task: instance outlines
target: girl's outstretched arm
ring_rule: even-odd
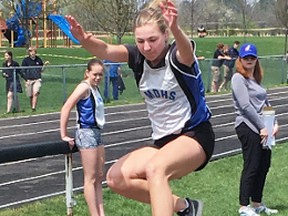
[[[62,140],[68,142],[71,148],[72,148],[75,143],[74,142],[74,138],[68,136],[67,129],[69,118],[71,111],[78,101],[82,98],[86,97],[86,96],[88,89],[89,89],[87,84],[82,83],[78,85],[62,107],[60,115],[60,135]]]
[[[73,16],[67,15],[65,17],[70,24],[70,28],[71,32],[73,35],[80,43],[83,47],[85,49],[92,54],[97,57],[103,60],[105,59],[110,60],[114,62],[127,62],[128,60],[128,52],[124,45],[115,45],[109,44],[102,40],[97,38],[91,33],[87,33],[83,28],[76,20]]]

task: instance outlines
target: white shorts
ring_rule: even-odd
[[[26,90],[26,94],[28,97],[32,97],[33,95],[38,94],[40,93],[41,83],[41,79],[36,79],[38,80],[27,80],[25,84]]]

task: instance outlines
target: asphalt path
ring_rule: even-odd
[[[57,155],[39,158],[35,158],[9,163],[0,164],[0,208],[14,207],[22,204],[65,193],[65,161],[63,155]],[[105,108],[106,125],[102,133],[106,149],[106,170],[121,156],[132,150],[153,143],[150,137],[151,133],[151,129],[144,103],[131,105],[111,107]],[[0,148],[13,145],[56,141],[60,141],[59,128],[59,113],[52,113],[48,114],[36,115],[23,117],[0,119]],[[216,136],[216,144],[212,160],[240,153],[240,144],[235,134],[234,125],[235,113],[231,93],[227,94],[206,96],[207,102],[213,114],[211,120]],[[280,131],[276,138],[277,145],[288,140],[288,87],[280,87],[268,90],[269,99],[275,110],[280,127]],[[83,176],[79,153],[73,154],[73,177],[74,191],[81,191],[83,188]],[[73,112],[69,122],[69,131],[70,135],[74,135],[75,115]]]

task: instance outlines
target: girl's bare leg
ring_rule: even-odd
[[[94,149],[84,149],[80,150],[81,158],[83,167],[84,177],[84,194],[89,210],[91,216],[104,216],[104,211],[102,193],[102,183],[103,173],[104,159],[105,161],[104,154],[104,146],[100,146]]]
[[[151,203],[153,216],[164,215],[173,215],[173,213],[185,208],[185,201],[172,194],[168,182],[169,180],[179,178],[188,174],[198,168],[205,161],[206,157],[205,153],[201,146],[194,140],[186,136],[181,136],[168,144],[159,150],[151,147],[145,147],[130,153],[122,158],[115,164],[111,167],[107,174],[107,183],[112,190],[126,197],[146,203]]]

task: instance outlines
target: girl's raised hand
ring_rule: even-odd
[[[177,28],[177,23],[178,11],[175,5],[172,1],[168,0],[165,1],[167,2],[163,2],[163,0],[160,4],[160,7],[162,11],[163,16],[167,23],[170,29],[174,27],[175,25]]]
[[[66,16],[65,17],[69,23],[70,25],[70,30],[74,37],[81,43],[85,40],[92,36],[92,33],[86,33],[83,28],[76,20],[73,16],[68,15]]]

